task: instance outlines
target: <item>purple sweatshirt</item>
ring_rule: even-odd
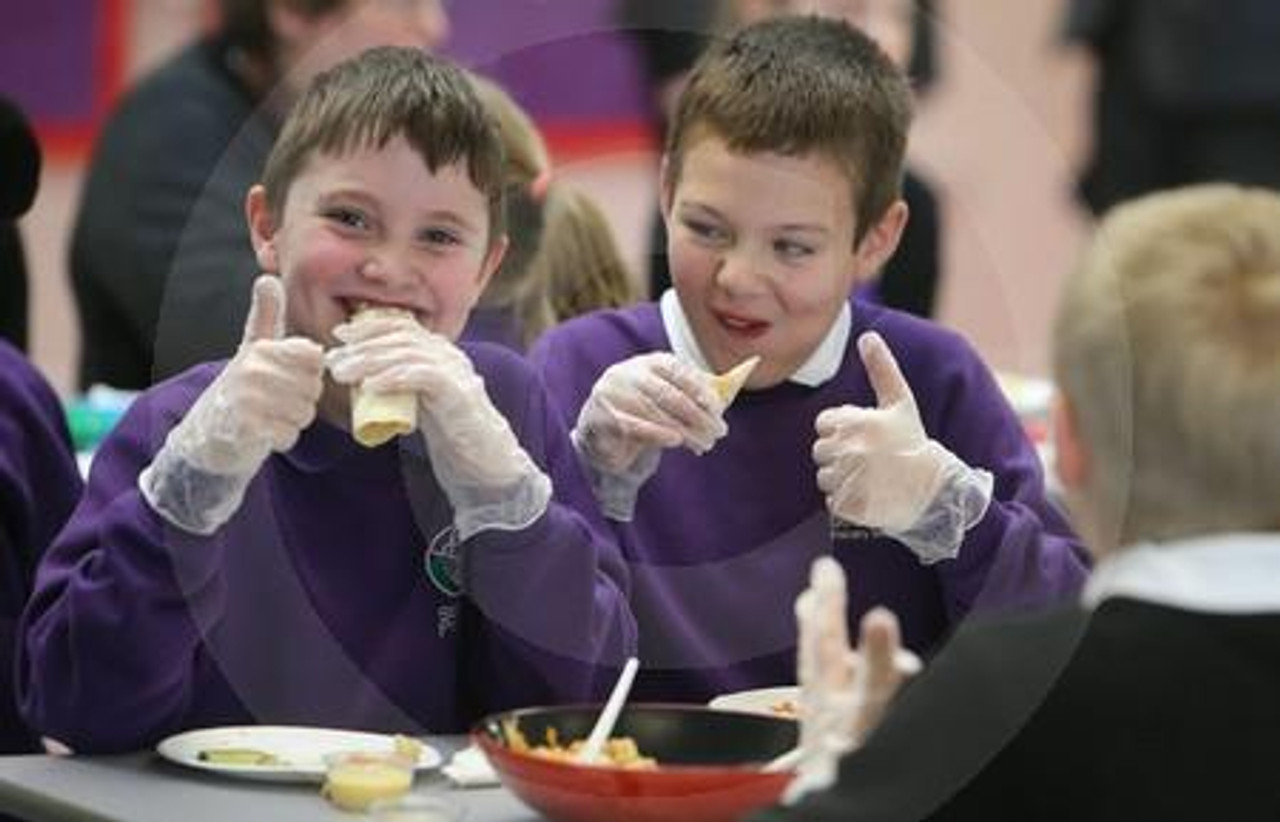
[[[72,451],[61,404],[41,375],[10,344],[0,341],[0,667],[6,674],[0,678],[0,753],[16,753],[40,750],[37,738],[25,726],[18,714],[11,674],[18,618],[28,597],[38,560],[66,521],[82,492],[82,482]]]
[[[142,395],[98,452],[85,498],[43,564],[24,621],[19,673],[23,712],[35,727],[81,751],[115,751],[141,748],[184,729],[228,723],[298,723],[412,733],[457,733],[489,711],[528,704],[583,700],[598,696],[598,671],[635,651],[635,626],[626,602],[627,573],[577,466],[567,434],[536,377],[518,357],[492,346],[467,347],[491,397],[531,456],[551,477],[556,494],[545,514],[523,531],[486,530],[459,545],[448,500],[437,484],[418,434],[370,450],[357,446],[347,432],[317,420],[288,453],[271,455],[250,485],[237,514],[209,538],[187,534],[162,522],[139,494],[136,481],[171,429],[216,375],[221,365],[198,366]]]
[[[900,617],[906,645],[926,654],[971,610],[1038,606],[1071,597],[1083,583],[1087,567],[1084,551],[1056,509],[1046,500],[1041,465],[1017,418],[976,353],[956,333],[898,312],[854,301],[852,330],[839,373],[817,388],[789,382],[764,390],[742,392],[725,413],[729,434],[702,457],[680,448],[666,451],[655,474],[640,489],[633,522],[615,524],[631,572],[632,608],[639,624],[642,666],[638,697],[702,701],[720,692],[795,682],[796,623],[792,607],[816,555],[833,553],[849,576],[851,636],[862,614],[875,605],[886,605]],[[995,480],[993,499],[983,519],[968,532],[956,558],[925,567],[905,546],[886,538],[834,539],[811,455],[818,412],[842,404],[874,406],[875,398],[853,341],[871,328],[882,333],[914,391],[926,432],[968,464],[990,470]],[[551,329],[530,354],[571,425],[605,367],[634,355],[671,348],[656,303],[618,311],[600,312]]]

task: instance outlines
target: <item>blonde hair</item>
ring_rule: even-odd
[[[1268,530],[1280,527],[1280,194],[1219,183],[1154,194],[1120,206],[1106,216],[1064,292],[1054,332],[1056,380],[1071,403],[1081,438],[1088,444],[1093,461],[1088,504],[1118,545],[1232,530]]]
[[[538,279],[547,283],[553,324],[597,309],[622,307],[638,300],[637,289],[618,249],[615,238],[604,214],[593,200],[581,191],[557,185],[548,200],[544,241],[532,264]]]
[[[544,140],[531,118],[506,91],[491,81],[472,74],[477,94],[497,125],[506,153],[505,179],[508,205],[509,248],[501,265],[479,301],[482,306],[510,311],[519,323],[522,341],[526,346],[555,323],[594,309],[616,307],[638,299],[604,213],[583,193],[561,182],[551,182],[551,160]]]

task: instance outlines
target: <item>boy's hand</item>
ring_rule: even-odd
[[[834,780],[839,757],[858,746],[876,727],[904,682],[922,668],[919,659],[901,646],[898,620],[889,610],[880,607],[867,612],[861,620],[858,650],[850,648],[847,625],[847,587],[842,567],[830,557],[820,557],[812,566],[809,587],[797,598],[798,654],[797,678],[801,689],[801,755],[797,778],[788,789],[788,801],[794,801],[801,794],[827,786]]]
[[[327,359],[332,378],[343,384],[362,384],[367,391],[378,393],[413,393],[419,397],[420,425],[436,476],[455,509],[455,520],[463,539],[488,528],[520,529],[542,514],[550,500],[550,481],[518,442],[506,418],[492,405],[483,383],[466,354],[446,338],[425,329],[410,317],[388,317],[337,326],[333,334],[345,344],[329,352]]]
[[[234,357],[196,403],[182,425],[191,425],[188,454],[197,466],[215,473],[255,472],[271,451],[286,451],[295,444],[301,431],[312,423],[323,386],[323,348],[312,339],[284,336],[285,294],[278,276],[260,276],[255,282],[242,342]]]
[[[699,454],[706,452],[728,431],[722,418],[723,404],[716,393],[709,375],[666,352],[655,352],[634,357],[615,364],[603,373],[580,412],[574,436],[583,454],[593,466],[602,471],[620,473],[629,470],[644,452],[655,449],[683,446]]]
[[[278,277],[263,275],[256,280],[243,340],[235,356],[198,398],[181,422],[171,430],[162,449],[140,479],[141,489],[154,508],[174,524],[197,533],[210,533],[236,511],[244,488],[272,451],[285,451],[293,446],[302,430],[312,423],[323,386],[323,348],[311,339],[284,337],[285,295]]]
[[[907,544],[925,563],[956,556],[965,531],[984,514],[991,492],[991,475],[970,468],[938,443],[927,436],[919,417],[914,396],[884,340],[873,331],[861,335],[857,345],[877,400],[875,409],[847,405],[823,411],[816,419],[817,440],[812,453],[818,467],[817,482],[833,515],[850,522],[881,530]]]

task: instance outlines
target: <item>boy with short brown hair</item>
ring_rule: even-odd
[[[911,105],[906,79],[870,40],[841,21],[782,17],[746,28],[710,50],[695,69],[677,109],[664,164],[662,196],[675,287],[657,303],[572,321],[546,334],[532,354],[575,429],[575,442],[633,569],[632,605],[641,626],[641,695],[703,700],[719,692],[794,681],[796,632],[792,609],[814,555],[832,550],[852,579],[851,621],[878,603],[899,613],[907,646],[930,651],[970,609],[1037,605],[1073,594],[1084,580],[1085,562],[1079,545],[1045,495],[1038,457],[984,364],[961,337],[932,324],[850,299],[856,287],[892,254],[908,214],[897,193]],[[709,376],[759,356],[742,394],[726,408]]]
[[[22,707],[34,727],[80,751],[143,748],[176,731],[212,724],[297,723],[416,733],[461,732],[485,712],[531,703],[590,699],[598,663],[617,664],[634,646],[634,624],[626,604],[626,571],[596,514],[563,425],[535,374],[516,356],[491,346],[453,344],[502,253],[501,149],[496,131],[461,70],[416,49],[374,49],[319,76],[295,108],[261,184],[248,192],[246,210],[261,275],[239,350],[230,361],[201,365],[144,393],[98,452],[86,497],[42,564],[25,618],[20,667]],[[352,390],[368,395],[409,397],[419,429],[367,449],[352,438]]]

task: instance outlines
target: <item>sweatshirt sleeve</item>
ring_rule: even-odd
[[[61,405],[54,392],[32,366],[5,344],[0,344],[0,662],[7,671],[13,668],[18,617],[29,596],[36,566],[58,531],[62,528],[82,492],[82,482],[72,451]],[[0,753],[22,753],[38,749],[38,742],[19,717],[12,676],[0,680]]]
[[[159,409],[149,393],[138,400],[98,452],[84,497],[44,558],[19,628],[17,669],[20,707],[27,721],[37,730],[79,751],[102,752],[131,750],[150,744],[175,728],[185,710],[201,658],[199,625],[215,619],[223,599],[218,542],[201,540],[167,528],[149,508],[136,488],[137,477],[179,415]]]
[[[530,703],[530,699],[552,702],[578,701],[596,698],[600,681],[636,651],[637,629],[628,604],[629,577],[624,560],[599,511],[578,466],[563,420],[555,413],[543,385],[529,372],[520,379],[524,387],[520,413],[509,415],[521,443],[553,482],[553,497],[545,514],[525,529],[515,532],[489,531],[475,536],[461,547],[467,595],[482,614],[488,642],[473,663],[488,674],[478,681],[488,682],[484,708],[492,710]]]
[[[934,383],[921,374],[924,391],[916,390],[924,422],[931,435],[971,467],[989,470],[994,476],[993,496],[985,515],[967,534],[956,559],[938,565],[947,609],[953,620],[972,610],[997,611],[1035,607],[1071,600],[1081,588],[1088,573],[1088,555],[1056,503],[1047,497],[1042,462],[1019,420],[984,363],[964,341],[954,336],[954,356]]]

